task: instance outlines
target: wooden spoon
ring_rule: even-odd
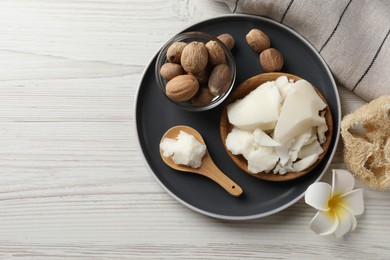
[[[281,76],[286,76],[290,80],[296,81],[301,79],[300,77],[291,74],[274,72],[275,73],[265,73],[254,76],[244,81],[232,92],[225,104],[225,106],[221,116],[220,127],[221,138],[225,148],[229,156],[237,166],[247,173],[254,177],[264,180],[271,181],[286,181],[295,179],[309,173],[313,169],[315,168],[324,157],[329,148],[332,137],[333,130],[332,115],[328,104],[325,108],[325,118],[328,130],[325,134],[326,138],[326,142],[321,145],[324,151],[312,166],[300,172],[289,172],[283,175],[270,173],[261,172],[256,174],[253,173],[248,170],[248,164],[245,158],[241,155],[233,155],[226,146],[226,137],[233,130],[233,125],[228,121],[227,112],[227,106],[239,99],[242,99],[252,91],[265,82],[275,80]],[[327,102],[320,92],[314,87],[318,94],[326,104]]]
[[[243,192],[242,188],[223,173],[215,164],[212,159],[207,150],[202,160],[202,164],[200,168],[193,168],[189,166],[183,165],[179,165],[173,162],[172,158],[163,156],[162,150],[160,148],[160,154],[163,161],[170,167],[176,170],[193,173],[199,174],[207,177],[219,184],[223,188],[234,197],[240,196]],[[194,136],[200,143],[205,144],[205,143],[201,135],[194,129],[188,126],[180,125],[171,128],[164,134],[160,142],[166,137],[174,139],[178,136],[181,130],[185,132]]]

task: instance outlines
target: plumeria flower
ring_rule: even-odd
[[[317,182],[309,186],[305,194],[305,202],[309,205],[318,210],[318,212],[311,221],[309,225],[312,231],[319,235],[328,235],[334,233],[337,238],[339,238],[346,234],[346,233],[355,229],[357,225],[356,217],[354,216],[360,215],[364,212],[363,189],[357,189],[353,190],[355,184],[355,180],[351,173],[345,170],[333,170],[332,187],[327,183],[321,182]]]

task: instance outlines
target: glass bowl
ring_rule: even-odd
[[[186,110],[191,111],[205,111],[213,108],[217,106],[223,102],[229,94],[234,86],[236,75],[236,66],[234,58],[230,51],[227,48],[219,39],[213,36],[206,33],[200,32],[186,32],[177,35],[173,37],[163,46],[158,54],[155,67],[155,75],[158,86],[161,90],[165,97],[170,101],[179,107]],[[168,62],[167,57],[167,50],[173,43],[178,42],[182,42],[189,43],[194,41],[206,43],[210,41],[216,41],[221,47],[225,55],[226,64],[229,68],[231,76],[230,84],[225,92],[220,95],[214,97],[211,102],[201,105],[197,105],[191,102],[191,100],[183,101],[175,101],[169,98],[166,93],[166,86],[168,81],[163,78],[160,74],[161,67]],[[199,89],[207,87],[207,86],[199,84]],[[210,68],[210,64],[208,64],[206,68]],[[185,75],[187,73],[184,71]]]

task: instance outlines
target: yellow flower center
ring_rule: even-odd
[[[333,219],[337,215],[338,217],[342,217],[342,213],[344,212],[343,207],[341,206],[343,199],[342,197],[338,196],[333,196],[328,202],[328,206],[330,210],[328,212],[328,216]]]
[[[334,208],[338,207],[339,202],[340,204],[341,198],[338,196],[333,196],[328,202],[328,206],[330,209],[334,209]]]

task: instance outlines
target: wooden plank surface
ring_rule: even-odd
[[[288,258],[301,259],[324,258],[351,259],[384,259],[390,257],[388,238],[390,229],[388,192],[375,192],[365,188],[366,213],[358,218],[358,229],[341,240],[330,237],[317,237],[307,226],[316,212],[302,201],[275,215],[256,220],[239,222],[222,221],[203,216],[184,207],[166,194],[149,173],[137,144],[134,122],[134,99],[143,70],[154,54],[165,41],[179,31],[195,22],[230,12],[225,5],[213,1],[117,0],[61,1],[39,0],[5,0],[0,2],[0,259],[37,259],[229,259]],[[365,103],[340,86],[343,115]],[[344,168],[341,143],[330,168]]]

